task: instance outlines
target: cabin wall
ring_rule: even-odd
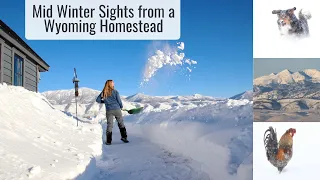
[[[14,47],[10,47],[5,41],[0,39],[0,58],[1,62],[0,67],[0,82],[3,82],[9,85],[14,85],[15,79],[15,71],[14,73],[15,67],[15,56],[18,56],[22,58],[22,73],[22,80],[22,86],[31,91],[33,91],[37,92],[38,90],[38,78],[39,70],[37,65],[33,63],[35,61],[33,61],[29,58],[22,52],[18,50]]]

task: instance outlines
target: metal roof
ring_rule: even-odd
[[[33,51],[31,47],[18,36],[12,29],[1,20],[0,21],[0,29],[1,29],[6,33],[12,38],[15,40],[22,46],[37,58],[44,64],[48,67],[48,68],[44,67],[42,68],[45,68],[47,70],[49,69],[50,66],[34,51]]]

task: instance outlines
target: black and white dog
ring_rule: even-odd
[[[300,37],[303,36],[309,36],[309,31],[308,20],[312,17],[310,13],[301,9],[298,14],[298,19],[294,13],[297,7],[293,7],[295,8],[284,10],[274,10],[273,9],[272,14],[276,14],[278,18],[277,22],[280,33],[282,35],[286,34],[291,35],[295,35]]]

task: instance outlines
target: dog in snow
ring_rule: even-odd
[[[284,10],[274,10],[273,9],[272,14],[276,14],[278,18],[277,21],[278,27],[281,35],[285,35],[286,34],[291,35],[295,35],[299,37],[304,36],[309,36],[309,31],[308,20],[311,19],[311,13],[302,9],[300,10],[298,14],[298,19],[295,13],[296,7],[293,7],[295,8]]]

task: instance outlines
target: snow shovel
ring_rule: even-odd
[[[136,114],[140,113],[143,109],[143,107],[138,107],[140,108],[134,108],[129,110],[125,109],[122,110],[125,111],[126,111],[130,114]]]

